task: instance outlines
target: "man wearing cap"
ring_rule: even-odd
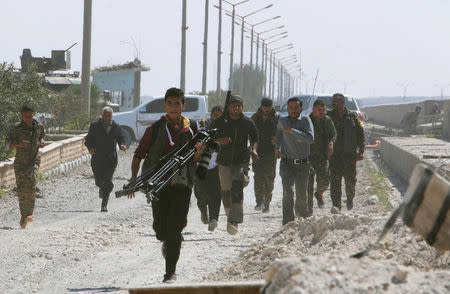
[[[108,200],[114,186],[112,180],[115,169],[118,163],[117,150],[118,146],[122,151],[126,151],[125,141],[121,127],[113,121],[113,110],[109,107],[104,107],[102,111],[102,116],[95,122],[91,124],[87,135],[85,139],[85,145],[88,149],[92,157],[91,162],[91,166],[94,174],[96,187],[99,187],[99,196],[102,200],[101,207],[101,212],[107,212],[107,208]]]
[[[226,112],[221,116],[212,122],[210,128],[218,128],[222,131],[222,135],[217,141],[221,146],[217,158],[217,162],[219,165],[219,173],[222,198],[225,210],[228,217],[227,226],[228,233],[232,235],[236,234],[238,230],[238,224],[243,222],[243,193],[245,172],[248,168],[250,153],[254,162],[258,160],[257,148],[258,134],[255,124],[252,120],[243,115],[243,97],[233,94],[230,97]],[[250,150],[247,146],[250,138]]]
[[[19,200],[19,206],[21,215],[20,226],[24,229],[29,222],[33,221],[33,216],[35,201],[37,175],[40,164],[40,159],[39,148],[44,147],[44,138],[45,134],[43,125],[33,119],[34,110],[27,106],[23,106],[21,112],[22,121],[14,125],[7,136],[7,140],[10,148],[16,151],[14,163],[14,168],[17,187],[17,192]]]
[[[251,117],[257,128],[259,136],[258,147],[257,151],[259,159],[257,162],[253,162],[254,180],[254,189],[256,201],[255,210],[265,213],[269,212],[270,208],[270,204],[272,197],[272,193],[274,186],[276,163],[277,158],[275,144],[275,138],[278,118],[274,109],[272,100],[268,98],[263,98],[261,101],[261,105],[256,113]]]
[[[296,215],[299,217],[308,217],[307,209],[308,205],[307,190],[310,167],[308,157],[310,153],[310,145],[314,140],[314,131],[312,123],[309,116],[300,116],[303,109],[301,100],[295,97],[288,100],[288,116],[280,118],[277,126],[276,139],[276,144],[281,157],[280,170],[280,175],[282,179],[283,193],[282,203],[283,209],[283,216],[282,223],[283,225],[294,220]],[[295,187],[295,206],[294,203],[294,185]]]

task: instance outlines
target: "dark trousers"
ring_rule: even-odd
[[[115,170],[117,163],[104,161],[104,162],[93,160],[91,162],[91,166],[94,174],[96,187],[99,187],[100,195],[104,200],[107,203],[109,196],[112,191],[114,186],[112,181]]]
[[[175,273],[176,269],[176,265],[179,258],[182,240],[182,231],[187,224],[187,218],[191,194],[192,190],[185,186],[178,186],[174,187],[170,186],[163,189],[158,196],[158,200],[152,201],[153,220],[153,228],[156,234],[157,239],[163,242],[166,242],[166,274],[171,275]]]
[[[307,210],[308,204],[307,191],[310,168],[309,162],[304,162],[297,164],[293,164],[292,160],[288,160],[282,159],[280,165],[280,175],[282,179],[283,191],[282,205],[283,207],[283,218],[282,223],[283,225],[294,220],[296,215],[303,217],[308,217]],[[294,185],[295,187],[295,207],[294,205]],[[294,213],[294,206],[295,208],[295,214]]]
[[[257,162],[253,163],[254,179],[254,189],[256,201],[257,204],[264,204],[268,206],[270,204],[272,197],[272,193],[274,186],[274,182],[276,170],[276,160],[275,153],[268,154],[260,154]]]
[[[215,168],[208,170],[207,177],[203,180],[197,180],[195,188],[195,195],[197,199],[197,203],[199,208],[203,207],[208,206],[209,214],[209,220],[218,220],[220,210],[221,202],[221,192],[219,174],[219,170],[217,166]]]
[[[346,194],[347,199],[353,200],[355,195],[356,177],[356,155],[333,155],[330,159],[330,193],[332,200],[333,206],[337,207],[341,210],[342,186],[342,178],[346,179],[345,180],[345,184]]]

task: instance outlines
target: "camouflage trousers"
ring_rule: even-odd
[[[316,195],[321,195],[328,189],[330,178],[328,163],[328,161],[323,155],[319,154],[311,154],[309,158],[311,167],[310,170],[308,186],[308,210],[311,214],[313,210],[314,184],[315,179],[317,183],[316,190]]]
[[[337,207],[341,210],[342,186],[342,177],[345,181],[345,189],[347,200],[351,200],[355,197],[356,175],[356,155],[333,155],[330,159],[330,194],[333,202],[333,206]]]
[[[265,155],[260,155],[259,160],[255,163],[253,163],[254,179],[254,189],[256,201],[257,204],[262,204],[269,205],[272,199],[272,193],[274,186],[274,181],[276,173],[276,161],[275,154],[269,154]]]
[[[35,204],[35,197],[38,167],[34,166],[30,167],[14,166],[18,197],[19,199],[19,206],[22,218],[33,215],[34,208]]]

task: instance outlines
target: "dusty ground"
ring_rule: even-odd
[[[100,213],[100,203],[90,167],[86,164],[60,177],[43,181],[38,184],[44,199],[37,199],[35,211],[35,221],[24,230],[19,228],[19,216],[18,203],[15,193],[9,192],[2,196],[0,203],[0,293],[30,293],[95,292],[148,285],[161,282],[164,271],[164,261],[161,255],[160,242],[156,240],[152,226],[151,207],[147,205],[144,195],[138,195],[133,201],[123,198],[110,200],[108,213]],[[213,234],[207,230],[207,226],[202,224],[194,195],[192,197],[188,225],[184,231],[185,240],[177,270],[179,281],[200,281],[203,277],[235,259],[243,249],[249,248],[251,243],[264,240],[280,227],[281,221],[280,209],[275,206],[272,214],[265,216],[253,213],[253,194],[249,185],[246,195],[246,211],[245,221],[238,235],[230,236],[226,231],[226,219],[222,211],[219,221],[219,226]],[[115,187],[121,187],[126,181],[130,174],[131,153],[121,154],[115,176]],[[278,185],[275,199],[280,199],[280,189]]]
[[[152,221],[151,210],[142,195],[133,200],[121,199],[111,199],[108,213],[99,213],[100,203],[89,165],[84,165],[65,175],[38,183],[45,198],[38,199],[35,214],[36,221],[24,230],[18,228],[19,215],[17,199],[11,191],[0,198],[0,293],[43,293],[119,291],[119,288],[140,287],[161,282],[164,271],[164,262],[160,252],[160,243],[156,240],[151,225]],[[449,287],[449,255],[439,255],[405,227],[399,223],[377,249],[361,261],[348,261],[347,256],[360,250],[376,237],[388,214],[387,209],[378,201],[372,202],[375,191],[371,185],[365,162],[359,165],[360,180],[357,186],[358,195],[353,212],[347,213],[344,207],[342,215],[330,216],[330,199],[326,194],[326,207],[322,209],[315,208],[315,217],[302,221],[298,221],[281,228],[281,185],[278,177],[271,212],[268,216],[253,212],[253,189],[251,184],[245,190],[246,213],[244,222],[237,236],[229,236],[225,231],[226,222],[225,215],[221,215],[218,229],[211,234],[200,221],[200,216],[193,196],[180,260],[178,266],[179,281],[262,279],[272,262],[288,258],[310,256],[316,266],[310,268],[310,277],[316,277],[313,273],[328,277],[321,283],[328,286],[330,274],[326,272],[340,257],[342,266],[353,268],[352,275],[358,274],[357,266],[359,262],[367,269],[382,268],[389,270],[391,266],[403,265],[411,272],[410,276],[427,274],[431,283],[437,283]],[[115,179],[116,188],[122,186],[129,174],[131,152],[121,156]],[[387,186],[389,196],[395,200],[399,200],[399,193],[393,186]],[[420,289],[419,279],[409,278],[407,285]],[[341,284],[346,285],[348,279],[353,277],[347,275]],[[361,276],[366,282],[354,282],[364,288],[367,281]],[[393,265],[378,265],[382,261]],[[322,279],[318,278],[315,284],[320,284]],[[359,293],[355,290],[348,293]]]

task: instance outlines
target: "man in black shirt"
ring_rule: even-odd
[[[258,134],[256,127],[252,120],[243,115],[243,99],[241,96],[232,94],[227,106],[227,110],[223,115],[212,122],[210,128],[219,128],[222,132],[222,137],[217,140],[221,147],[217,159],[219,166],[219,173],[222,197],[223,203],[228,217],[227,230],[229,234],[233,235],[237,233],[238,229],[238,224],[243,222],[243,202],[244,172],[248,167],[250,156],[251,153],[254,162],[258,160],[257,148]],[[250,137],[251,152],[248,147],[248,141]]]
[[[101,209],[102,212],[107,212],[107,207],[109,196],[113,188],[113,184],[112,180],[114,172],[118,162],[117,155],[117,146],[119,146],[122,151],[126,151],[125,141],[121,127],[113,121],[113,110],[109,107],[104,107],[102,113],[102,117],[97,121],[91,124],[85,140],[85,145],[88,149],[90,154],[92,155],[91,164],[95,179],[96,186],[99,187],[99,196],[102,200]]]
[[[265,213],[269,212],[270,203],[272,198],[272,192],[274,187],[274,183],[277,157],[275,145],[275,138],[278,118],[274,109],[272,100],[268,98],[263,98],[261,101],[261,105],[257,112],[252,117],[258,131],[259,137],[257,153],[259,157],[258,161],[253,163],[254,179],[254,189],[256,201],[256,205],[255,210]]]

